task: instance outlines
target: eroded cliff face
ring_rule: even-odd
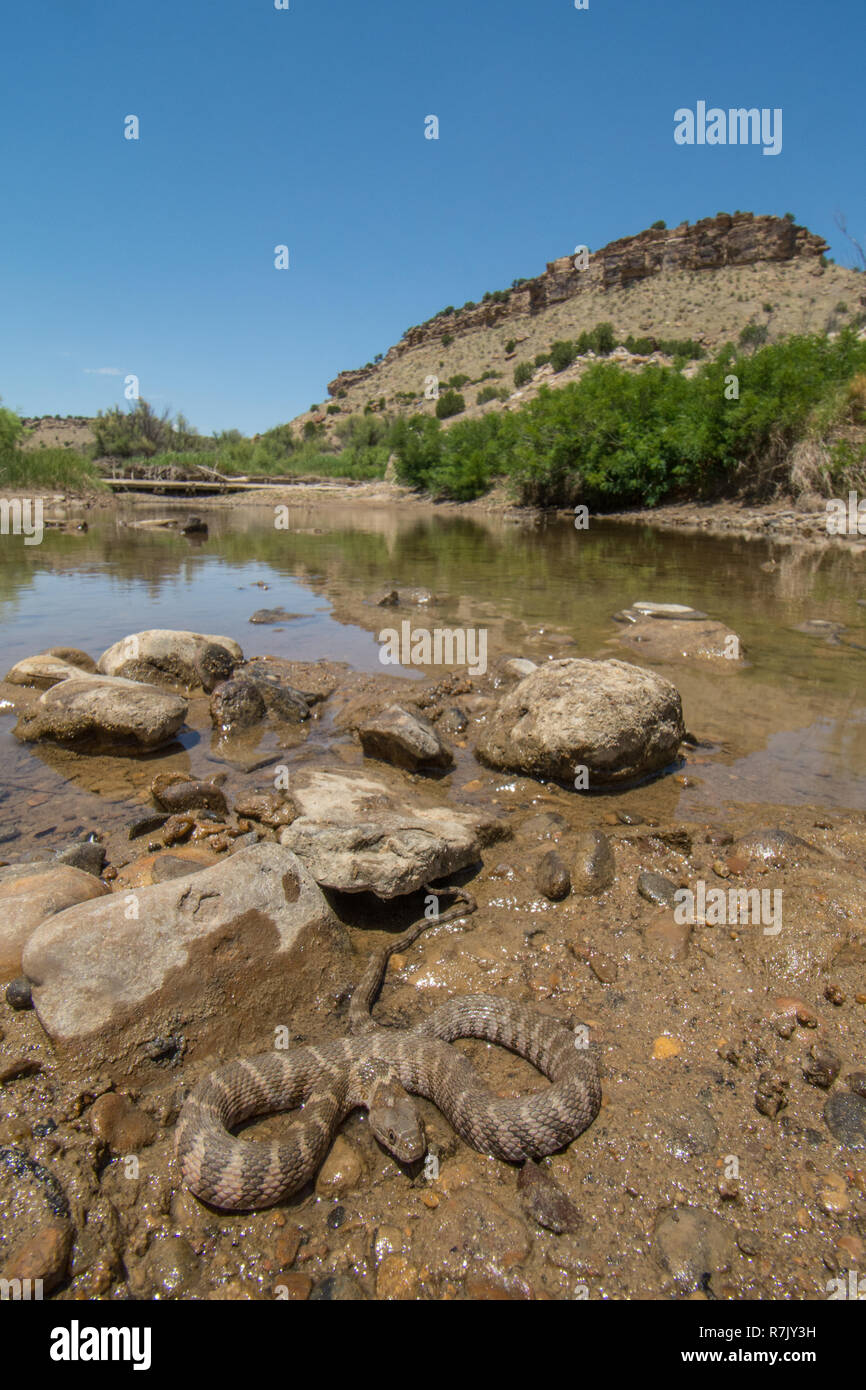
[[[620,289],[665,271],[717,270],[725,267],[819,257],[828,250],[827,242],[787,219],[743,213],[725,214],[669,229],[652,229],[613,242],[591,255],[585,269],[576,269],[574,253],[549,262],[543,274],[508,292],[507,300],[483,302],[411,328],[378,364],[340,373],[327,387],[332,397],[374,376],[384,366],[415,348],[441,341],[445,337],[457,338],[473,331],[506,324],[508,320],[534,314],[590,291]]]

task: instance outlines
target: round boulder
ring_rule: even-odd
[[[675,686],[655,673],[618,660],[563,659],[551,661],[529,674],[501,701],[476,749],[479,760],[490,767],[571,782],[582,767],[588,769],[588,789],[631,781],[661,770],[675,758],[684,733],[681,699]]]

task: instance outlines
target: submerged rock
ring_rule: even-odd
[[[156,687],[119,677],[78,675],[64,680],[48,689],[32,707],[22,713],[14,730],[15,736],[25,743],[46,740],[70,745],[90,751],[133,753],[158,747],[170,741],[184,723],[188,703],[181,697]]]
[[[218,685],[212,695],[210,708],[212,723],[222,734],[230,734],[254,727],[269,716],[276,722],[296,724],[308,720],[310,716],[309,706],[303,695],[262,662],[251,663],[236,672],[233,678]]]
[[[504,697],[476,748],[479,760],[489,766],[572,782],[578,769],[587,768],[590,788],[633,780],[661,770],[675,758],[684,733],[681,700],[674,686],[658,675],[617,660],[557,659],[535,670]]]
[[[62,658],[52,653],[42,653],[19,661],[8,671],[4,679],[10,684],[45,690],[71,677],[77,677],[95,672],[95,664],[82,653],[76,654],[88,662],[88,665],[74,663],[67,657]]]

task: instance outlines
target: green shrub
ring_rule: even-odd
[[[468,382],[470,381],[470,377],[464,373],[457,373],[448,379],[448,385],[454,389],[458,390]]]
[[[768,331],[766,326],[752,323],[745,326],[739,336],[739,343],[741,347],[757,347],[762,346],[766,343],[768,335]]]
[[[534,373],[534,369],[531,363],[525,362],[517,365],[514,370],[513,377],[515,387],[519,388],[527,384],[532,378]]]
[[[651,224],[651,230],[665,230],[667,227],[666,221],[664,219],[660,219]]]
[[[510,394],[507,388],[499,388],[492,386],[484,386],[478,393],[476,399],[476,404],[481,405],[493,400],[507,400]]]
[[[465,399],[459,392],[450,389],[439,396],[435,410],[436,417],[440,420],[448,418],[461,413],[465,410]]]
[[[454,335],[448,334],[444,334],[441,340],[444,347],[449,347],[454,341]]]
[[[542,352],[536,355],[534,362],[536,369],[551,362],[551,354]]]
[[[552,344],[549,359],[555,372],[561,372],[573,363],[578,354],[577,345],[569,340],[558,340]]]
[[[516,347],[516,341],[514,338],[510,338],[505,345],[505,350],[506,354],[510,354],[515,351]]]

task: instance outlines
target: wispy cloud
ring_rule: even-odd
[[[121,376],[124,374],[122,369],[111,367],[102,367],[98,368],[87,368],[83,369],[86,374],[94,374],[108,376]]]

